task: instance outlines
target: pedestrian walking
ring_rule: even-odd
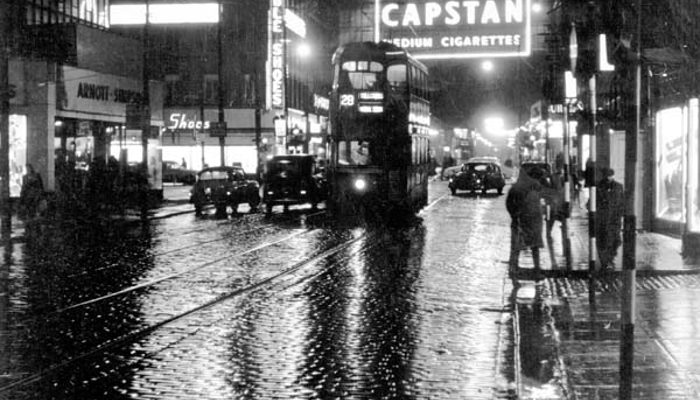
[[[609,268],[614,268],[614,260],[617,254],[618,249],[622,244],[621,236],[622,220],[624,213],[624,192],[623,185],[613,179],[614,170],[607,168],[602,168],[602,178],[597,185],[597,205],[596,236],[600,263],[602,269]]]
[[[542,236],[543,228],[541,198],[542,186],[539,182],[544,173],[538,168],[533,168],[529,175],[522,167],[519,172],[517,181],[513,184],[506,197],[506,207],[511,217],[511,248],[509,265],[511,276],[517,271],[520,251],[530,249],[533,259],[535,270],[540,271],[539,249],[544,247]]]
[[[39,207],[43,197],[43,182],[39,173],[35,171],[31,164],[26,164],[26,172],[22,179],[22,185],[20,193],[20,206],[19,213],[20,217],[31,219],[35,217],[39,211]]]

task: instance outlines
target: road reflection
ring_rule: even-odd
[[[90,298],[117,291],[135,281],[153,265],[150,255],[150,231],[148,227],[135,231],[127,231],[125,226],[95,224],[78,228],[61,223],[52,225],[44,224],[27,226],[22,261],[12,266],[12,286],[15,290],[9,302],[8,311],[13,317],[13,326],[10,330],[11,343],[8,354],[12,361],[9,371],[11,377],[0,390],[12,392],[11,399],[56,399],[99,398],[118,398],[118,388],[123,386],[129,377],[111,373],[111,367],[97,368],[89,363],[83,364],[94,348],[134,331],[141,318],[139,304],[131,302],[128,298],[120,300],[120,307],[116,308],[98,304],[60,312],[58,310]],[[98,388],[85,384],[99,376],[102,380]],[[10,388],[19,383],[17,392]]]

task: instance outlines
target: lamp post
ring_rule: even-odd
[[[217,69],[218,83],[217,87],[218,107],[218,123],[215,131],[219,141],[221,166],[225,166],[225,152],[226,128],[224,108],[224,89],[222,72],[223,72],[223,43],[222,31],[223,9],[223,5],[221,0],[218,0],[218,11],[219,19],[217,25]]]
[[[0,6],[0,47],[0,204],[0,209],[1,229],[2,239],[9,241],[11,233],[11,214],[9,176],[9,120],[11,89],[9,78],[9,62],[11,41],[13,37],[13,27],[17,26],[14,22],[13,6],[14,2],[3,2]]]
[[[149,107],[150,103],[150,99],[149,82],[150,78],[149,73],[148,55],[149,47],[149,0],[145,1],[145,21],[142,36],[142,44],[143,48],[142,55],[142,87],[141,106],[139,112],[141,123],[142,132],[141,136],[142,148],[142,171],[144,179],[148,179],[148,140],[150,132],[150,119],[151,115]],[[141,194],[141,219],[145,221],[148,216],[148,184],[140,188]]]

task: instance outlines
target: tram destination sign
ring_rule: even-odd
[[[496,57],[520,57],[529,56],[531,49],[531,0],[401,0],[390,1],[384,0],[375,0],[375,39],[393,43],[407,50],[418,59],[450,59]]]

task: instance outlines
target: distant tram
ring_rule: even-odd
[[[328,178],[330,187],[329,208],[336,213],[349,214],[371,211],[391,215],[398,211],[417,212],[428,203],[429,133],[430,116],[428,94],[428,69],[404,50],[390,43],[361,42],[342,45],[334,54],[332,62],[334,73],[330,110],[331,132]]]

